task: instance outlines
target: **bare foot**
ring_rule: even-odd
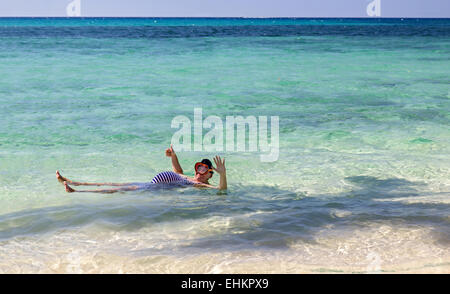
[[[60,183],[64,183],[64,181],[70,182],[69,180],[64,177],[60,175],[59,171],[56,171],[56,175],[57,179]]]
[[[63,182],[66,190],[66,192],[70,193],[75,192],[77,191],[75,190],[68,185],[66,181],[65,181]]]

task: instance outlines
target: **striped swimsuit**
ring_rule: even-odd
[[[167,184],[180,185],[182,186],[191,185],[195,184],[184,177],[174,172],[170,171],[166,171],[158,174],[152,179],[151,184],[162,184],[160,183]]]
[[[129,185],[138,186],[138,190],[158,189],[162,189],[178,187],[183,186],[191,186],[196,183],[190,181],[182,176],[174,172],[170,171],[166,171],[158,174],[153,178],[151,182],[139,183],[132,183]]]

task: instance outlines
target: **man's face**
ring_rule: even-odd
[[[195,179],[196,179],[201,182],[206,182],[211,178],[213,174],[209,171],[209,167],[204,165],[199,165],[196,170]]]
[[[207,182],[212,176],[211,172],[207,172],[209,173],[203,174],[196,173],[196,176],[195,177],[198,181],[203,182]]]

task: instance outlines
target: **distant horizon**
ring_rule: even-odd
[[[73,19],[96,18],[190,18],[194,19],[199,18],[213,18],[217,19],[224,18],[233,18],[256,19],[323,19],[385,19],[450,19],[450,17],[381,17],[383,16],[377,17],[287,17],[289,16],[281,17],[276,16],[272,17],[256,17],[234,16],[0,16],[0,18],[54,18]]]
[[[382,0],[315,0],[230,0],[224,1],[212,0],[130,0],[126,2],[119,0],[6,0],[0,0],[0,17],[95,17],[146,18],[450,18],[450,1],[446,0],[398,0],[394,1]]]

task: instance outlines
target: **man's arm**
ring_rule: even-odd
[[[174,171],[175,172],[179,174],[183,174],[183,171],[180,165],[176,154],[175,153],[174,149],[173,151],[172,143],[170,147],[171,148],[166,149],[166,155],[167,157],[171,157],[172,166]]]
[[[219,173],[220,177],[219,185],[218,189],[221,190],[226,190],[227,188],[227,181],[225,163],[225,159],[222,160],[220,157],[221,156],[217,156],[213,158],[216,165],[216,168],[213,167],[214,170],[218,173]]]

